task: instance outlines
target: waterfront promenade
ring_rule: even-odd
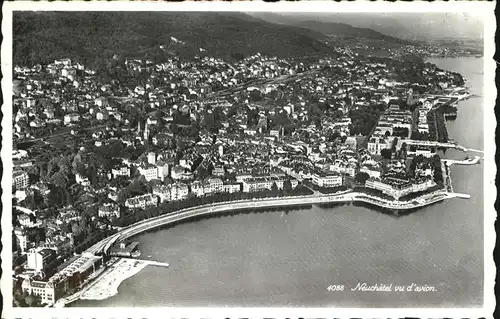
[[[268,208],[275,208],[287,206],[302,206],[320,204],[329,204],[355,202],[362,202],[393,210],[404,210],[413,209],[425,206],[450,198],[458,197],[463,198],[467,198],[466,194],[451,193],[442,191],[438,191],[423,195],[410,201],[388,200],[364,193],[348,191],[344,191],[336,194],[322,195],[312,195],[246,200],[216,203],[189,208],[142,221],[122,229],[115,234],[99,242],[86,251],[94,254],[107,253],[115,242],[121,241],[149,230],[191,218],[208,215],[243,210],[248,210]]]

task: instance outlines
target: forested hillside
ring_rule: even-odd
[[[238,58],[244,55],[260,52],[264,54],[284,56],[306,56],[325,52],[329,50],[322,40],[324,35],[314,31],[298,27],[277,25],[240,13],[124,12],[15,12],[13,22],[14,50],[13,55],[14,64],[25,65],[50,62],[57,58],[68,57],[88,63],[108,58],[114,54],[143,57],[147,54],[151,58],[163,58],[172,54],[189,55],[210,53],[228,58]]]

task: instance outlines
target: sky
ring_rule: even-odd
[[[396,13],[393,12],[389,13],[278,13],[284,17],[301,20],[313,20],[325,22],[337,22],[349,24],[356,27],[363,27],[373,29],[382,33],[400,38],[420,40],[433,40],[447,38],[459,39],[463,38],[472,39],[482,39],[483,33],[483,23],[481,19],[481,13],[474,12],[452,13],[424,13],[420,12],[414,13]]]

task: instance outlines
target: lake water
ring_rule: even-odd
[[[124,281],[119,288],[119,294],[104,301],[78,301],[73,306],[117,306],[128,307],[143,306],[306,306],[365,307],[478,307],[483,304],[483,164],[472,166],[452,166],[452,175],[455,191],[471,194],[471,200],[453,199],[424,208],[410,215],[398,218],[380,213],[372,209],[350,205],[322,208],[318,207],[291,211],[287,214],[277,211],[218,217],[187,223],[137,236],[143,256],[170,263],[170,268],[147,267],[138,274]],[[442,68],[459,72],[466,77],[473,93],[479,96],[459,103],[458,119],[448,122],[449,136],[463,146],[483,150],[482,59],[472,58],[435,59],[431,61]],[[350,291],[357,283],[388,284],[407,286],[413,284],[435,286],[436,292],[370,292]],[[462,159],[466,154],[448,150],[445,157]],[[343,292],[327,291],[328,285],[345,285]]]

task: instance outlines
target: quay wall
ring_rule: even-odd
[[[251,200],[245,200],[204,205],[186,209],[142,221],[122,229],[117,233],[103,240],[90,248],[89,252],[94,253],[103,252],[107,252],[116,241],[121,241],[149,230],[199,216],[222,213],[233,211],[252,209],[273,208],[288,206],[298,206],[318,204],[340,203],[351,202],[362,202],[393,210],[404,210],[413,209],[429,205],[442,200],[446,199],[446,194],[442,192],[438,191],[420,197],[410,201],[388,201],[378,197],[362,193],[352,192],[345,192],[340,194],[295,196],[276,198],[270,198]]]

